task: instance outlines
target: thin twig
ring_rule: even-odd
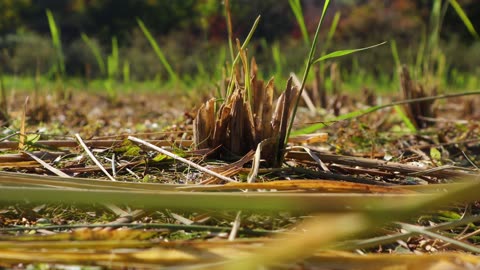
[[[480,229],[478,229],[470,233],[464,235],[460,237],[457,237],[457,240],[464,240],[469,238],[480,234]],[[442,248],[443,249],[447,247],[453,243],[446,243],[439,248]],[[468,227],[469,226],[465,227],[468,228]]]
[[[113,177],[116,177],[116,173],[115,160],[115,152],[114,154],[113,152],[111,161],[112,173]]]
[[[27,96],[25,100],[22,114],[21,119],[20,127],[20,131],[18,145],[18,149],[20,150],[24,150],[25,148],[26,134],[25,129],[26,131],[26,114],[29,97]]]
[[[25,142],[28,145],[32,145],[38,147],[46,147],[67,148],[71,148],[79,146],[76,140],[39,140],[34,143]],[[94,140],[88,140],[84,141],[87,146],[94,147],[106,147],[104,148],[120,145],[125,141],[121,140],[114,140],[96,139]],[[148,142],[153,144],[157,146],[172,146],[172,145],[184,147],[191,147],[193,141],[189,140],[177,140],[173,141],[165,140],[145,140]],[[12,141],[4,141],[13,136],[18,135],[18,132],[17,132],[4,138],[0,139],[0,149],[18,149],[18,142]]]
[[[19,226],[3,228],[0,228],[0,232],[6,232],[38,230],[42,229],[49,230],[66,230],[82,228],[116,228],[127,227],[135,229],[169,229],[174,230],[197,231],[224,232],[228,231],[232,228],[226,227],[213,226],[203,225],[190,225],[176,224],[154,223],[143,224],[121,223],[116,223],[114,224],[86,224],[64,225],[28,226]],[[239,229],[238,233],[239,232],[243,234],[252,235],[262,236],[270,234],[284,234],[280,231],[273,231],[254,229],[256,230],[243,229]]]
[[[193,162],[181,157],[154,145],[138,138],[129,135],[128,140],[129,140],[139,144],[141,144],[161,153],[174,159],[189,165],[203,172],[228,182],[237,182],[237,181],[208,169],[197,164]]]
[[[345,241],[334,248],[346,250],[361,249],[373,247],[386,244],[392,243],[398,240],[406,239],[415,235],[416,233],[411,231],[407,231],[409,232],[376,237],[368,239],[362,240]],[[474,222],[480,221],[480,215],[473,216],[450,222],[446,222],[441,224],[425,228],[424,230],[434,231],[438,231],[445,230],[453,228]]]
[[[312,115],[315,115],[317,111],[316,107],[313,103],[311,99],[306,91],[301,91],[301,96],[303,99],[309,110]],[[291,72],[290,75],[292,78],[293,82],[298,89],[302,88],[302,84],[299,80],[295,73]]]
[[[39,163],[46,169],[58,176],[61,177],[68,178],[72,178],[69,175],[55,168],[44,161],[33,154],[27,151],[23,151],[23,153],[24,153]]]
[[[117,180],[111,176],[108,172],[96,158],[91,152],[85,144],[78,133],[74,135],[75,136],[79,143],[84,149],[87,154],[92,160],[104,173],[110,180],[115,181]]]
[[[326,165],[312,150],[307,147],[299,146],[291,146],[293,147],[288,147],[287,150],[297,149],[301,149],[305,151],[325,172],[330,172],[329,168]]]
[[[241,220],[241,211],[238,211],[235,219],[233,223],[233,225],[228,238],[229,241],[234,241],[238,232],[239,228],[240,228]]]
[[[412,225],[411,224],[399,223],[402,227],[404,229],[408,231],[413,232],[424,235],[441,240],[461,248],[467,251],[478,253],[480,253],[480,248],[474,246],[464,242],[444,236],[440,234],[425,229],[424,227]]]
[[[443,178],[448,177],[467,177],[475,174],[454,170],[455,169],[466,171],[471,171],[468,168],[454,167],[443,168],[443,166],[440,171],[429,168],[423,168],[416,166],[395,162],[391,162],[383,160],[365,158],[361,157],[356,157],[341,155],[337,155],[325,153],[316,152],[323,162],[340,164],[352,166],[358,166],[366,168],[373,168],[387,171],[403,173],[403,174],[424,173],[428,170],[427,176],[439,177]],[[308,160],[311,158],[307,153],[294,151],[288,151],[285,157],[300,160]]]

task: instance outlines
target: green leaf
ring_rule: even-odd
[[[411,132],[416,132],[417,130],[417,128],[415,126],[404,112],[400,106],[398,105],[393,107],[395,108],[395,110],[402,120],[403,122]]]
[[[312,62],[312,64],[323,61],[328,59],[335,58],[347,55],[361,51],[369,49],[383,45],[387,43],[386,41],[381,43],[367,47],[357,49],[353,49],[336,51],[320,57]]]
[[[480,38],[474,27],[472,23],[466,14],[456,0],[449,0],[450,3],[455,10],[462,21],[466,27],[473,37],[478,38],[476,39]]]
[[[439,150],[433,147],[431,148],[430,149],[430,155],[432,159],[436,161],[440,161],[441,159],[441,154]]]
[[[362,109],[347,113],[334,118],[328,119],[326,121],[313,124],[298,130],[295,131],[291,134],[295,135],[310,134],[315,132],[327,126],[326,122],[334,122],[352,119],[361,116],[361,115],[375,111],[381,108],[378,104],[377,106],[373,106],[366,109]]]
[[[38,134],[30,134],[26,136],[26,140],[28,144],[33,144],[37,143],[37,142],[40,138],[41,136]]]
[[[310,44],[310,40],[306,26],[301,5],[300,0],[289,0],[289,3],[292,10],[299,25],[305,44]]]
[[[163,154],[160,154],[156,155],[153,159],[153,161],[158,162],[164,161],[167,160],[173,160],[173,159]]]

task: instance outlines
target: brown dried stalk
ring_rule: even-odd
[[[291,78],[288,82],[286,89],[278,99],[274,108],[273,96],[274,90],[273,79],[266,84],[257,77],[258,66],[253,58],[250,64],[250,76],[245,76],[246,69],[237,72],[235,87],[231,95],[227,97],[223,103],[219,105],[219,109],[215,111],[215,100],[211,99],[201,106],[194,121],[194,142],[197,149],[207,148],[218,149],[211,154],[220,158],[229,158],[242,156],[255,149],[261,141],[269,140],[262,151],[262,158],[266,160],[269,165],[278,166],[281,159],[288,124],[298,92],[297,88],[292,85]],[[242,61],[245,65],[247,55],[243,54]],[[247,83],[244,79],[251,78]],[[243,79],[243,83],[238,82]]]

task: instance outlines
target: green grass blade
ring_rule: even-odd
[[[244,50],[248,45],[260,21],[261,16],[259,15],[254,22],[245,40],[241,46],[241,50]],[[238,52],[232,64],[231,71],[231,73],[229,85],[227,88],[227,96],[230,96],[233,90],[233,85],[234,71],[235,67],[238,62],[240,58],[240,52]]]
[[[310,44],[310,40],[306,26],[301,5],[300,0],[289,0],[289,2],[290,6],[299,25],[305,44]]]
[[[375,45],[357,49],[353,49],[336,51],[320,57],[312,62],[312,64],[318,63],[319,62],[324,61],[328,59],[336,58],[354,53],[362,51],[376,47],[386,44],[387,43],[386,41]]]
[[[86,43],[87,46],[91,51],[94,56],[99,67],[101,73],[104,74],[105,74],[105,64],[103,58],[102,58],[100,50],[85,33],[82,33],[81,36],[82,40]]]
[[[57,56],[57,69],[60,74],[63,75],[65,74],[65,66],[60,35],[60,31],[57,26],[54,19],[52,12],[48,9],[47,8],[46,13],[47,17],[53,45],[55,49]]]
[[[396,67],[400,67],[401,65],[401,63],[399,55],[397,48],[396,42],[393,38],[391,41],[390,39],[390,45],[392,54],[395,64]]]
[[[323,122],[313,124],[301,129],[296,130],[293,134],[296,135],[307,134],[315,132],[320,129],[326,127],[326,122],[332,122],[353,119],[378,110],[398,105],[402,105],[416,102],[429,101],[440,99],[452,98],[455,97],[473,95],[480,95],[480,90],[475,91],[471,91],[458,93],[446,94],[434,96],[429,96],[420,98],[405,100],[394,102],[388,104],[380,105],[373,106],[368,108],[354,111],[340,116],[335,118],[329,119]]]
[[[153,49],[159,59],[166,70],[170,77],[174,82],[178,82],[178,76],[173,70],[160,48],[158,44],[150,32],[144,24],[143,21],[137,18],[137,22]]]
[[[225,14],[226,21],[227,25],[228,41],[229,51],[230,51],[231,61],[234,61],[234,56],[233,41],[232,26],[231,17],[231,13],[230,9],[229,0],[225,0],[224,4],[225,8],[224,10]]]
[[[423,66],[424,60],[426,57],[425,52],[427,45],[427,35],[425,26],[422,30],[422,34],[420,40],[416,57],[415,68],[416,74],[418,75],[422,73]]]
[[[437,46],[438,44],[438,40],[439,32],[441,27],[440,22],[441,24],[441,6],[442,0],[434,0],[433,3],[430,18],[430,28],[431,26],[430,33],[430,45],[433,46]]]
[[[334,122],[352,119],[363,115],[369,113],[373,112],[382,108],[382,106],[376,105],[378,106],[373,106],[366,109],[359,110],[344,114],[343,114],[339,116],[328,120],[324,122],[316,123],[303,128],[299,129],[294,132],[293,131],[293,135],[298,135],[314,133],[314,132],[327,126],[326,122]]]
[[[321,16],[316,29],[313,41],[311,45],[309,54],[306,63],[306,65],[302,81],[296,101],[288,127],[285,139],[284,144],[287,145],[293,125],[301,96],[304,89],[305,85],[312,63],[315,53],[316,48],[318,41],[319,32],[327,10],[330,4],[330,0],[326,0],[323,8]]]
[[[456,0],[449,0],[449,2],[452,6],[472,36],[478,39],[480,38],[472,23],[462,8]]]
[[[130,82],[130,64],[128,60],[125,60],[123,64],[123,80],[125,84],[129,84]]]
[[[407,127],[411,132],[417,132],[417,128],[415,126],[404,112],[402,108],[398,105],[393,107],[396,109],[395,110],[398,114],[400,117],[402,121]]]
[[[118,72],[119,61],[118,42],[117,38],[113,36],[112,41],[112,49],[111,53],[108,57],[107,62],[108,75],[110,79],[111,79],[115,78]]]
[[[272,53],[272,57],[274,61],[275,67],[275,74],[278,78],[279,77],[281,76],[283,71],[282,70],[283,59],[281,54],[279,42],[277,41],[273,43],[271,47]]]
[[[326,38],[325,44],[322,49],[322,55],[329,49],[331,42],[336,31],[341,14],[338,10],[335,14],[335,15]]]

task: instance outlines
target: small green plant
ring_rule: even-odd
[[[130,64],[128,60],[125,60],[123,64],[123,80],[124,84],[129,84],[130,82]]]
[[[56,63],[54,67],[55,74],[57,74],[57,78],[61,80],[62,80],[65,74],[65,65],[64,58],[61,41],[60,31],[55,22],[52,12],[48,9],[46,10],[46,14],[48,21],[49,27],[51,35],[52,43],[54,47],[56,54]]]
[[[114,80],[118,72],[119,64],[119,58],[118,41],[116,37],[113,37],[112,40],[111,54],[107,57],[107,70],[108,78]]]
[[[102,75],[105,75],[106,71],[105,64],[99,47],[84,33],[82,33],[81,36],[82,39],[86,44],[91,51],[93,55],[94,55],[99,68]]]
[[[282,67],[284,63],[284,60],[282,56],[281,55],[280,46],[278,42],[274,42],[271,47],[272,53],[272,57],[274,61],[275,65],[275,73],[277,77],[281,76],[283,72]]]
[[[241,46],[239,46],[239,42],[237,39],[237,43],[239,51],[233,61],[232,64],[231,71],[230,69],[231,74],[228,87],[227,96],[230,96],[232,93],[234,85],[233,80],[234,82],[235,68],[240,58],[241,54],[241,52],[245,50],[249,43],[260,21],[261,16],[258,16],[254,22],[249,33],[248,34],[245,40]],[[245,68],[245,82],[249,82],[248,78],[249,74],[248,70],[248,66],[246,67]],[[247,96],[248,100],[250,100],[251,94],[248,88],[247,89]]]
[[[298,107],[299,102],[301,94],[304,90],[307,78],[311,68],[313,64],[319,63],[328,59],[336,58],[365,50],[379,46],[385,44],[386,42],[381,43],[367,47],[356,49],[345,50],[335,51],[315,59],[315,53],[318,41],[319,32],[327,10],[331,1],[326,0],[324,5],[320,19],[317,26],[307,59],[304,73],[300,88],[300,92],[296,99],[295,105],[293,108],[293,112],[289,123],[285,140],[285,144],[287,143],[290,136],[291,131]]]
[[[157,56],[169,75],[170,79],[175,83],[179,81],[179,77],[174,71],[160,48],[160,47],[148,29],[145,25],[142,20],[137,18],[137,22],[142,31],[152,47]]]
[[[105,80],[105,84],[109,97],[114,97],[116,94],[114,88],[113,90],[113,85],[116,79],[118,73],[119,67],[119,57],[118,42],[116,37],[112,37],[112,46],[111,53],[107,58],[107,74],[108,76],[106,82]]]
[[[440,46],[440,34],[443,24],[445,14],[449,6],[451,5],[465,26],[472,36],[478,39],[479,36],[470,20],[456,0],[435,0],[432,4],[431,13],[428,28],[428,33],[425,33],[422,37],[419,53],[417,57],[417,67],[420,69],[417,75],[422,77],[424,83],[432,89],[434,89],[438,86],[445,83],[446,57]]]

